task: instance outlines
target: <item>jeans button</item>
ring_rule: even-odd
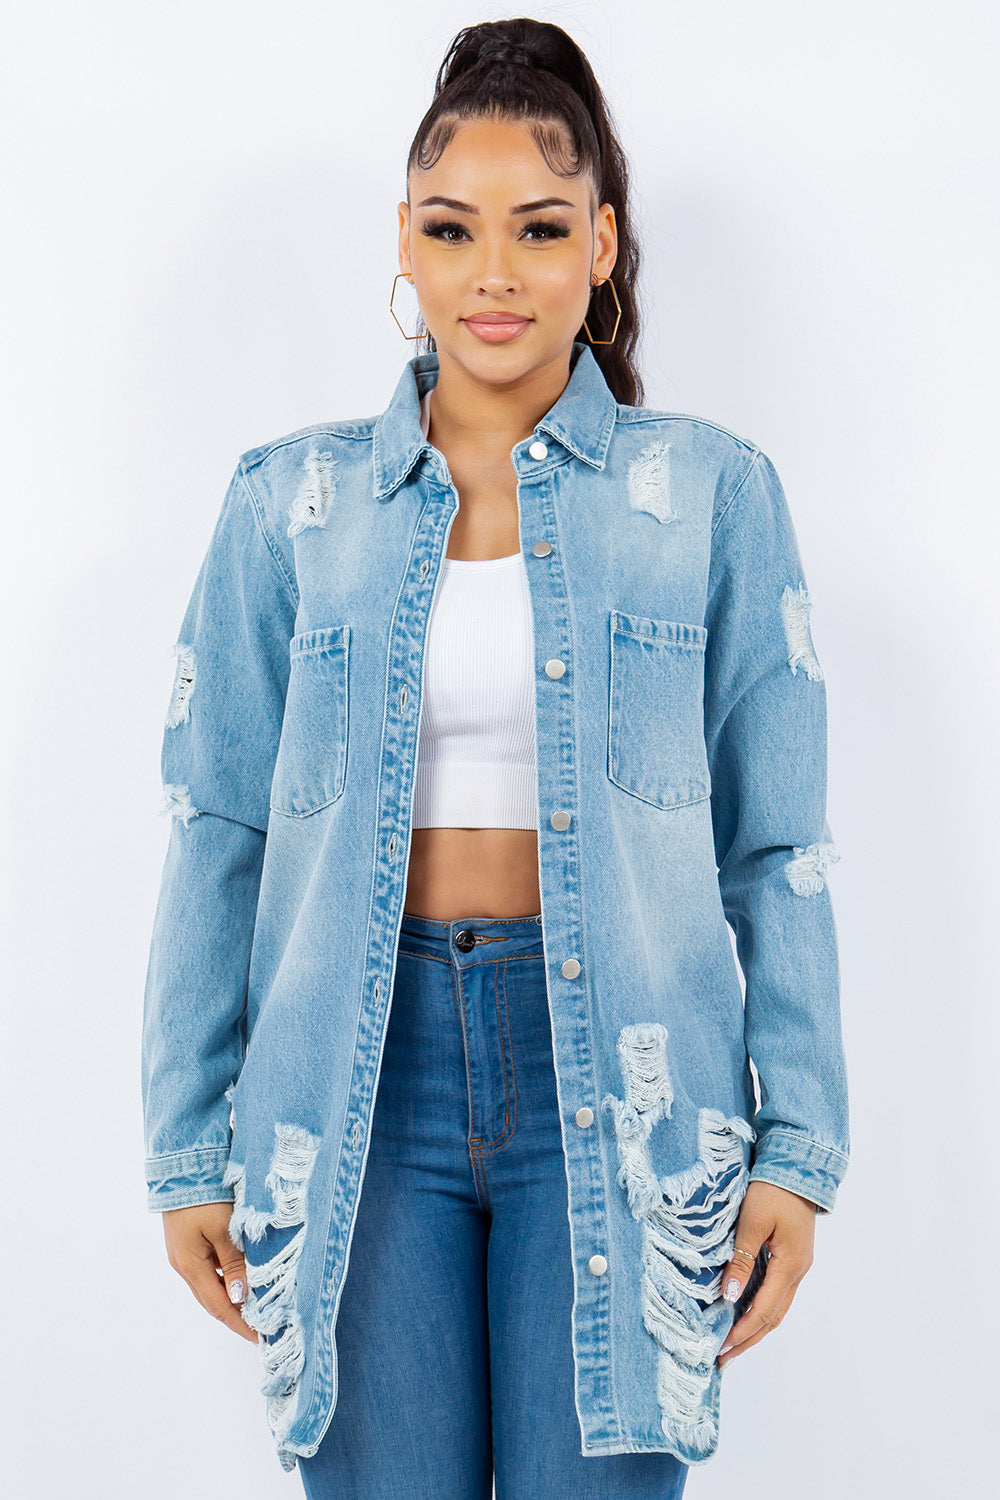
[[[472,932],[466,929],[462,929],[456,934],[454,939],[456,947],[463,952],[468,952],[474,947],[477,941],[476,935]]]

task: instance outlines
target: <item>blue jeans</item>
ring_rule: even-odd
[[[543,957],[541,916],[443,921],[404,914],[390,1015],[376,1098],[370,1146],[337,1325],[338,1403],[316,1455],[297,1463],[308,1500],[491,1500],[519,1500],[572,1495],[575,1500],[674,1500],[682,1495],[689,1467],[669,1453],[643,1453],[582,1457],[575,1403],[571,1333],[572,1283],[565,1165],[560,1130]]]

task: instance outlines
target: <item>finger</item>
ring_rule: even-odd
[[[242,1318],[240,1306],[230,1302],[228,1294],[214,1267],[206,1263],[202,1263],[185,1276],[193,1292],[206,1311],[235,1333],[255,1344],[259,1342],[257,1334]]]
[[[746,1312],[732,1327],[718,1357],[721,1368],[779,1326],[790,1306],[806,1268],[788,1256],[772,1249],[763,1280]]]
[[[725,1300],[734,1303],[739,1300],[757,1269],[757,1259],[765,1242],[771,1248],[770,1240],[778,1227],[773,1203],[768,1192],[751,1182],[741,1203],[734,1234],[734,1249],[722,1272],[722,1293]]]
[[[258,1336],[243,1319],[240,1305],[231,1302],[226,1286],[218,1275],[213,1248],[209,1241],[204,1241],[207,1254],[190,1256],[179,1265],[178,1269],[205,1310],[231,1330],[254,1344],[258,1344]]]
[[[738,1225],[737,1244],[730,1259],[723,1268],[722,1277],[723,1298],[728,1302],[736,1303],[742,1295],[753,1273],[760,1250],[767,1237],[762,1228],[755,1231],[749,1223],[742,1223]]]
[[[211,1240],[215,1253],[217,1267],[222,1276],[230,1302],[238,1308],[244,1301],[246,1296],[247,1276],[244,1257],[232,1242],[227,1233]]]

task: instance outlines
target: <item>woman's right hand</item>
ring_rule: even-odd
[[[168,1262],[184,1279],[206,1311],[235,1332],[257,1345],[258,1336],[241,1317],[241,1305],[245,1296],[247,1277],[244,1258],[230,1238],[228,1229],[233,1207],[232,1202],[215,1202],[162,1212]]]

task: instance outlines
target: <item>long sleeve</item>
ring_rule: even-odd
[[[774,466],[759,450],[714,522],[707,619],[705,726],[712,785],[711,804],[720,890],[745,980],[745,1041],[759,1078],[760,1106],[753,1121],[757,1134],[749,1177],[789,1188],[829,1213],[849,1162],[849,1128],[846,1066],[841,1030],[838,946],[826,871],[839,857],[826,816],[827,733],[825,680],[813,647],[809,619],[812,605],[785,496]]]
[[[176,674],[163,732],[161,766],[170,831],[151,940],[144,996],[141,1070],[149,1209],[159,1211],[234,1198],[222,1179],[230,1152],[230,1106],[225,1092],[239,1075],[245,1053],[247,982],[268,821],[271,781],[281,730],[297,595],[241,462],[232,477],[175,644]]]

